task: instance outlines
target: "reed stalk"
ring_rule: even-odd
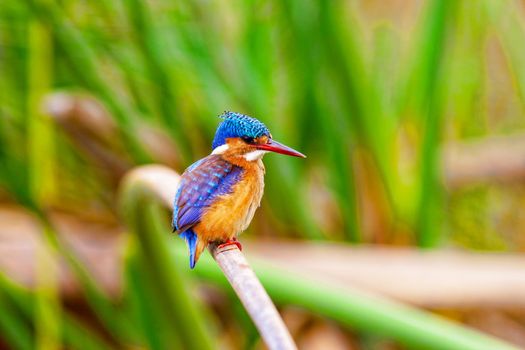
[[[304,275],[293,275],[264,262],[254,262],[255,270],[261,282],[276,303],[286,305],[296,305],[318,314],[335,320],[347,326],[367,333],[395,339],[406,345],[420,348],[442,350],[517,350],[513,346],[497,339],[426,312],[379,297],[374,297],[358,291],[351,293],[339,291],[336,286],[321,285],[316,281],[308,278],[306,270]],[[169,168],[153,165],[134,169],[124,181],[121,198],[124,208],[129,208],[124,212],[135,218],[141,218],[144,214],[136,202],[151,201],[172,210],[172,202],[178,186],[179,176]],[[244,277],[241,271],[246,268],[241,251],[228,249],[228,256],[221,255],[219,267],[234,266],[239,275],[233,275],[231,269],[226,275],[231,281],[224,278],[225,271],[217,268],[216,264],[202,256],[194,272],[205,279],[226,286],[232,284],[242,300],[249,300],[260,293],[251,294],[253,285],[247,289],[242,289],[240,280]],[[171,259],[183,261],[187,258],[183,249],[171,249],[176,257],[165,256],[165,252],[160,254],[170,267],[178,264]],[[276,330],[266,329],[260,334],[284,334]],[[150,237],[160,233],[144,232],[140,234]],[[213,254],[216,260],[219,253],[212,248]],[[168,248],[158,246],[163,250]],[[256,304],[262,301],[252,301]],[[277,327],[277,322],[271,327]],[[274,344],[266,339],[268,344]]]

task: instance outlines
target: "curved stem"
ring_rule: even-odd
[[[394,339],[415,348],[442,350],[456,349],[467,350],[509,350],[517,348],[503,341],[449,321],[443,318],[388,299],[356,291],[341,290],[329,285],[325,285],[311,278],[281,270],[264,262],[256,262],[256,269],[260,279],[274,300],[281,304],[293,304],[334,320],[353,329]],[[219,250],[213,245],[211,251],[223,273],[218,270],[216,265],[204,256],[199,262],[199,266],[194,272],[204,279],[223,285],[232,285],[260,331],[262,336],[271,349],[286,349],[293,348],[286,338],[287,331],[281,321],[275,319],[274,308],[270,301],[253,300],[253,298],[267,298],[266,293],[238,248]],[[149,165],[138,168],[127,176],[127,184],[148,191],[138,191],[152,200],[162,204],[168,208],[172,208],[172,200],[177,189],[179,178],[175,172],[164,166]],[[181,249],[174,249],[176,257],[187,256]],[[259,305],[268,305],[268,301],[273,311],[267,310]],[[266,311],[273,316],[269,322],[265,315]],[[137,211],[133,215],[141,215]],[[223,279],[225,274],[228,280]]]
[[[162,312],[169,320],[173,335],[182,343],[182,348],[210,350],[214,348],[212,335],[210,331],[210,323],[199,300],[193,296],[187,273],[181,264],[174,264],[169,255],[168,246],[168,235],[163,233],[158,224],[159,207],[171,202],[170,198],[179,181],[179,176],[168,168],[160,166],[145,166],[133,170],[125,176],[122,182],[119,200],[122,214],[129,228],[135,235],[140,246],[140,250],[143,257],[142,263],[148,271],[154,282],[154,287],[158,295],[156,299],[162,300]],[[160,185],[158,192],[151,190]],[[170,344],[170,348],[178,348],[174,344]]]
[[[292,350],[296,347],[276,308],[248,263],[241,252],[235,247],[227,246],[220,248],[212,244],[210,251],[250,315],[269,349],[276,350]],[[150,165],[137,168],[127,175],[123,181],[122,204],[127,215],[136,218],[128,220],[134,227],[138,225],[132,222],[145,214],[138,211],[142,208],[137,203],[144,203],[148,201],[159,202],[170,209],[179,183],[179,176],[167,167],[155,165]],[[150,259],[158,259],[159,253],[163,248],[157,244],[155,247],[156,253],[150,255]],[[178,302],[189,297],[188,293],[183,293],[176,298]],[[160,269],[165,269],[166,265],[173,266],[166,262],[155,265]],[[153,233],[147,234],[143,231],[142,240],[148,236],[152,238]],[[172,274],[171,280],[178,278]],[[199,325],[199,321],[194,321],[195,325]],[[183,288],[182,281],[178,286]],[[186,301],[185,305],[192,304]]]

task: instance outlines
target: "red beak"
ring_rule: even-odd
[[[271,139],[265,144],[260,144],[256,145],[257,149],[283,154],[298,157],[305,158],[307,157],[303,154],[291,148]]]

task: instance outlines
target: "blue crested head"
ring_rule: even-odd
[[[219,125],[216,131],[212,146],[213,149],[225,144],[227,138],[245,137],[252,138],[258,138],[262,136],[270,136],[270,132],[266,126],[263,123],[256,119],[239,113],[231,112],[226,112],[219,117],[224,119]]]

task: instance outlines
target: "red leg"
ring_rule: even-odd
[[[223,248],[230,245],[236,245],[241,252],[242,250],[242,246],[240,242],[235,238],[235,237],[225,242],[218,245],[218,248]]]

